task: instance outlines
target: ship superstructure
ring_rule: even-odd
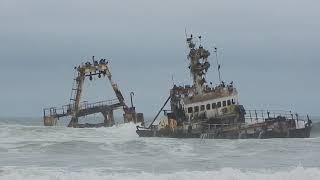
[[[211,53],[201,45],[196,45],[193,40],[192,34],[191,37],[187,38],[187,44],[189,49],[189,53],[187,57],[189,61],[189,68],[193,83],[191,86],[179,86],[175,85],[170,91],[172,113],[173,113],[179,123],[183,122],[194,123],[199,123],[205,121],[210,121],[210,123],[221,123],[225,124],[230,123],[243,122],[244,113],[240,110],[244,108],[239,104],[237,91],[233,84],[233,82],[227,85],[221,80],[218,85],[214,86],[207,84],[206,75],[211,65],[208,59]],[[201,36],[198,37],[201,41]]]
[[[220,66],[217,59],[217,68],[219,77],[219,83],[214,86],[210,83],[207,83],[206,76],[211,65],[209,59],[211,53],[200,44],[195,43],[195,38],[201,42],[201,36],[195,37],[191,36],[186,39],[186,41],[189,51],[187,58],[189,62],[189,68],[193,83],[192,85],[188,85],[182,86],[174,85],[170,91],[170,95],[167,100],[154,119],[150,126],[146,127],[137,127],[137,133],[141,136],[148,137],[152,136],[169,137],[195,137],[218,138],[234,138],[245,137],[250,138],[287,137],[309,137],[312,123],[309,118],[303,119],[299,116],[291,112],[252,111],[248,110],[247,114],[244,106],[239,103],[238,94],[233,82],[227,84],[221,80],[220,70]],[[164,116],[160,118],[160,123],[154,124],[159,115],[170,99],[170,104],[171,110],[164,110]],[[217,47],[214,52],[217,58]],[[251,119],[251,123],[245,122]]]

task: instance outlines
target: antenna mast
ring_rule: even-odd
[[[206,83],[205,76],[210,66],[210,64],[208,61],[208,57],[210,56],[210,52],[202,47],[201,42],[201,36],[196,37],[200,39],[200,45],[196,45],[193,40],[194,40],[194,38],[192,34],[191,34],[189,38],[186,39],[189,50],[188,59],[190,61],[190,65],[189,66],[190,72],[193,77],[193,84],[195,88],[196,92],[196,94],[201,94],[204,92]]]
[[[217,67],[219,79],[220,85],[222,83],[220,70],[221,66],[220,66],[218,58],[217,49],[218,48],[214,47],[215,51],[213,52],[215,52]]]

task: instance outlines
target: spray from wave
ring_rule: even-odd
[[[89,169],[83,170],[76,172],[69,172],[68,170],[60,169],[52,170],[54,169],[35,168],[17,169],[13,167],[8,167],[0,169],[0,179],[5,180],[39,180],[49,179],[60,180],[70,180],[68,179],[83,180],[89,179],[94,180],[98,180],[102,179],[107,180],[176,180],[193,180],[197,179],[206,180],[257,180],[301,180],[305,179],[312,180],[320,180],[320,169],[316,168],[307,168],[299,167],[286,171],[280,171],[274,172],[266,170],[248,171],[244,171],[237,169],[228,168],[224,168],[220,170],[212,171],[181,171],[173,173],[163,173],[159,174],[153,173],[147,173],[143,172],[139,173],[115,173],[111,174],[105,173],[100,169]]]
[[[320,135],[320,122],[314,122],[312,128],[311,133],[311,137],[319,137]]]
[[[122,124],[108,128],[97,128],[81,129],[62,127],[49,127],[0,123],[0,179],[9,180],[21,179],[26,180],[51,179],[58,180],[75,179],[79,180],[86,179],[98,180],[102,179],[133,180],[153,179],[158,180],[187,180],[191,179],[212,180],[296,180],[301,179],[320,180],[320,168],[311,168],[320,166],[316,157],[320,157],[318,151],[320,147],[320,122],[314,122],[312,133],[313,138],[305,139],[279,139],[257,140],[209,140],[203,141],[195,139],[147,138],[139,138],[135,132],[136,124]]]

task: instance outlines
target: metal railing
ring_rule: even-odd
[[[246,110],[245,118],[245,122],[243,123],[239,123],[238,125],[261,123],[268,121],[271,121],[279,119],[280,120],[291,120],[296,122],[295,124],[295,128],[304,127],[306,123],[310,122],[310,119],[308,115],[304,116],[301,116],[291,111],[273,110],[272,111],[266,110]],[[229,127],[231,124],[211,124],[207,123],[203,121],[201,122],[192,123],[193,127],[197,128],[202,127],[204,127],[208,130],[213,130],[221,128]],[[236,124],[232,124],[233,125],[235,125]]]
[[[278,118],[284,118],[288,120],[292,120],[308,122],[309,118],[308,116],[301,116],[291,111],[271,110],[273,111],[265,110],[246,110],[245,121],[248,123],[255,123],[264,122],[270,120],[272,120]]]
[[[80,106],[79,110],[94,108],[98,107],[109,106],[116,104],[120,103],[119,102],[119,100],[117,99],[110,99],[112,100],[108,100],[91,103],[83,102],[80,104]]]
[[[61,107],[54,107],[46,108],[43,110],[44,116],[45,117],[61,117],[65,116],[70,113],[71,113],[71,112],[73,108],[73,104],[67,104],[69,105],[65,105]]]
[[[43,109],[43,113],[44,117],[57,117],[57,118],[70,115],[74,109],[74,104],[66,104],[68,105],[64,105],[61,107],[52,107]],[[110,106],[120,103],[118,99],[110,99],[112,100],[98,101],[100,102],[89,103],[85,101],[80,103],[79,110],[81,110],[90,109],[99,107]]]

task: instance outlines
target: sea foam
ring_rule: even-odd
[[[27,168],[22,169],[11,167],[7,167],[0,169],[0,179],[3,180],[70,180],[88,180],[86,179],[95,180],[158,180],[197,180],[195,179],[204,180],[305,180],[303,179],[312,180],[320,180],[320,168],[308,168],[298,167],[285,171],[277,171],[263,170],[247,171],[229,168],[224,168],[220,170],[212,171],[181,171],[173,173],[147,173],[143,172],[139,173],[115,173],[111,174],[105,173],[99,169],[89,169],[77,171],[69,171],[62,169]]]

